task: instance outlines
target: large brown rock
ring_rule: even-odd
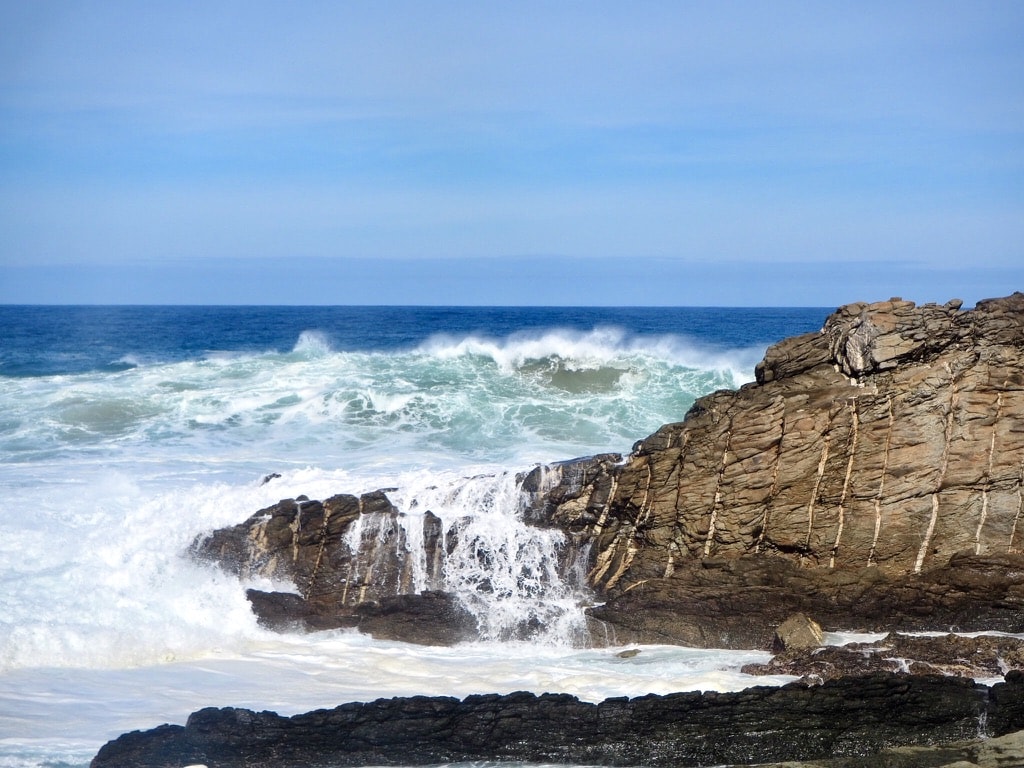
[[[703,559],[754,556],[786,557],[808,568],[851,569],[874,567],[891,574],[919,573],[966,549],[978,555],[1020,553],[1024,547],[1022,508],[1024,473],[1024,294],[1018,293],[963,312],[957,303],[921,306],[897,300],[843,307],[828,318],[821,332],[783,341],[769,349],[757,369],[757,383],[698,399],[683,422],[667,425],[639,443],[628,461],[611,473],[612,490],[582,506],[599,519],[593,523],[581,516],[573,521],[576,534],[597,542],[591,585],[601,593],[620,594],[649,579],[669,577],[684,564]]]
[[[431,765],[473,761],[660,766],[675,768],[845,756],[872,756],[893,745],[937,744],[1006,734],[1024,728],[1024,678],[1015,673],[990,688],[960,678],[879,674],[835,680],[811,687],[797,683],[777,688],[757,687],[734,693],[688,693],[607,699],[595,705],[565,694],[478,695],[459,700],[446,697],[413,697],[349,704],[290,717],[238,709],[204,709],[190,716],[185,726],[165,725],[150,731],[126,734],[103,746],[91,764],[92,768],[176,768],[193,762],[228,768],[305,768],[309,766]]]
[[[962,311],[958,301],[920,306],[900,300],[844,306],[828,318],[820,332],[788,339],[768,349],[751,385],[698,399],[682,422],[668,424],[637,444],[629,458],[605,455],[536,468],[520,477],[526,522],[566,532],[559,573],[580,578],[602,605],[590,611],[598,637],[732,647],[769,647],[775,627],[794,612],[805,612],[827,629],[997,629],[1024,632],[1024,294],[1018,293]],[[322,502],[289,499],[195,545],[197,553],[246,575],[258,574],[293,581],[305,603],[297,606],[326,622],[360,604],[421,590],[438,590],[448,545],[437,521],[425,516],[415,538],[383,491],[359,497],[339,495]],[[414,585],[408,543],[421,539],[428,574]]]

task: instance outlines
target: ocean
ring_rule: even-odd
[[[740,674],[741,664],[767,659],[764,653],[651,646],[626,659],[613,649],[580,647],[572,630],[588,597],[578,584],[523,585],[559,544],[519,523],[510,475],[541,463],[612,451],[627,454],[635,441],[684,415],[697,396],[749,382],[767,344],[821,327],[829,308],[96,307],[0,305],[0,768],[85,767],[100,745],[126,731],[184,722],[189,713],[204,706],[237,706],[289,714],[382,696],[565,691],[586,700],[687,690],[732,690],[784,680]],[[474,516],[483,542],[508,556],[497,566],[511,586],[493,599],[480,599],[479,575],[453,565],[446,585],[472,599],[486,637],[452,649],[376,641],[351,631],[279,634],[258,627],[238,580],[184,555],[195,536],[242,520],[283,498],[396,487],[396,501],[411,515],[428,503],[443,518]],[[535,608],[539,594],[554,628],[541,642],[503,641],[502,625]]]

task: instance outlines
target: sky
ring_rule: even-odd
[[[909,2],[485,1],[274,2],[213,0],[65,2],[0,0],[0,303],[609,305],[828,306],[900,296],[917,302],[976,301],[1024,289],[1024,1]]]

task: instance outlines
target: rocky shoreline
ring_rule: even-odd
[[[204,763],[210,766],[323,766],[421,764],[484,759],[660,766],[743,764],[784,760],[833,760],[820,765],[930,766],[982,757],[977,737],[1001,737],[1024,729],[1024,651],[1019,638],[963,637],[953,632],[1024,633],[1024,293],[961,309],[958,301],[920,306],[899,300],[844,306],[828,318],[821,332],[785,340],[767,350],[753,384],[700,398],[683,419],[638,442],[629,456],[601,455],[536,468],[517,477],[527,523],[564,533],[563,572],[575,567],[598,604],[588,609],[589,644],[657,643],[780,650],[769,665],[748,672],[798,674],[800,683],[733,694],[690,693],[588,704],[562,694],[391,699],[285,718],[240,710],[202,710],[183,725],[123,736],[101,749],[93,768]],[[442,580],[451,535],[429,511],[422,516],[422,557],[427,566],[428,589],[412,589],[409,537],[387,489],[361,495],[288,499],[194,542],[192,554],[237,574],[289,581],[297,592],[248,592],[254,610],[267,627],[318,629],[353,627],[377,637],[430,644],[452,644],[476,637],[474,619]],[[780,640],[777,630],[797,613],[818,630],[892,632],[878,642],[840,649]],[[1004,748],[994,765],[1024,765],[1019,740]],[[939,638],[907,637],[906,632],[939,632]],[[989,688],[972,681],[1004,676]]]
[[[566,694],[473,695],[462,700],[445,697],[398,698],[348,704],[286,718],[273,713],[234,709],[206,709],[192,714],[185,726],[164,726],[149,732],[127,734],[101,748],[91,768],[175,768],[195,762],[214,768],[316,768],[375,765],[423,765],[480,760],[568,763],[619,766],[702,766],[871,755],[895,745],[927,745],[1004,735],[1024,728],[1024,674],[1016,672],[991,688],[955,677],[878,674],[843,678],[812,686],[797,683],[779,687],[754,687],[738,693],[683,693],[586,703]]]
[[[1016,293],[961,312],[958,302],[918,307],[899,300],[839,308],[819,332],[782,341],[768,349],[753,384],[698,399],[681,423],[667,425],[637,444],[631,456],[601,455],[536,468],[518,477],[528,523],[565,533],[564,569],[583,560],[586,586],[602,606],[591,610],[591,642],[654,642],[730,648],[765,648],[774,627],[798,610],[813,616],[826,630],[905,631],[919,630],[1024,632],[1024,294]],[[342,494],[323,500],[289,499],[195,542],[193,553],[243,577],[262,576],[294,583],[298,595],[250,592],[254,608],[268,626],[303,625],[312,629],[356,626],[379,637],[416,642],[457,642],[473,634],[471,622],[443,592],[443,565],[450,544],[438,518],[426,511],[420,534],[430,596],[422,599],[411,586],[410,544],[387,488],[360,496]],[[349,534],[358,520],[363,534],[355,547]]]

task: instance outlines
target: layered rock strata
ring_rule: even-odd
[[[966,549],[978,555],[1020,553],[1024,547],[1024,525],[1021,521],[1024,475],[1024,293],[959,311],[959,302],[919,307],[900,301],[845,306],[829,317],[821,332],[786,340],[770,348],[756,370],[757,384],[700,398],[681,423],[667,425],[637,444],[628,462],[595,487],[587,504],[552,509],[549,518],[598,541],[592,585],[605,593],[621,593],[646,579],[669,577],[683,563],[710,558],[753,555],[786,557],[807,567],[846,568],[876,567],[890,573],[919,573]]]
[[[566,563],[585,557],[584,580],[602,606],[591,610],[594,637],[603,642],[666,642],[727,647],[768,647],[776,625],[795,612],[805,612],[827,629],[997,629],[1024,632],[1024,294],[1018,293],[962,311],[959,302],[918,306],[901,300],[844,306],[829,317],[821,331],[786,340],[768,349],[752,384],[699,399],[683,419],[638,442],[625,462],[611,455],[537,468],[521,478],[525,518],[533,525],[558,528],[567,534]],[[321,502],[289,500],[197,545],[196,552],[238,571],[287,578],[297,585],[310,627],[352,621],[353,606],[412,591],[435,590],[448,544],[429,515],[421,521],[427,585],[412,590],[405,556],[408,533],[384,491],[362,497],[340,496]],[[379,532],[355,545],[347,530],[359,518]]]
[[[756,687],[737,693],[684,693],[587,703],[565,694],[523,694],[470,696],[462,701],[445,697],[400,698],[348,704],[292,717],[234,709],[206,709],[193,714],[184,727],[167,725],[147,732],[126,734],[102,747],[91,768],[168,768],[199,763],[216,768],[309,768],[317,766],[418,765],[480,760],[686,767],[876,754],[895,744],[932,744],[1003,735],[1024,728],[1024,676],[1014,673],[990,688],[952,677],[875,675],[842,679],[815,686],[792,684],[779,688]]]

